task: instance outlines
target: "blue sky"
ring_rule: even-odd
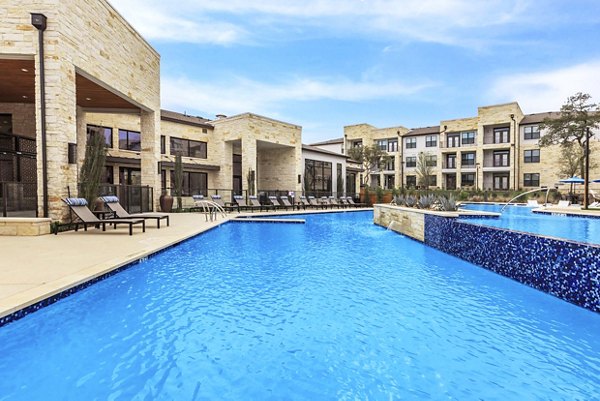
[[[163,108],[213,119],[216,113],[229,115],[251,112],[303,126],[303,142],[308,143],[343,136],[343,126],[365,122],[380,128],[401,125],[411,128],[439,124],[439,120],[475,116],[478,106],[518,101],[525,114],[559,109],[567,97],[579,91],[590,93],[595,102],[600,102],[600,0],[553,1],[549,0],[316,0],[291,1],[263,0],[180,0],[172,3],[161,0],[110,0],[113,5],[161,54],[161,95]]]

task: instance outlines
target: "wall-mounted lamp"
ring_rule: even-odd
[[[68,163],[71,164],[76,164],[77,162],[77,144],[75,143],[68,143]]]

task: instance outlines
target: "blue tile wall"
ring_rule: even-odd
[[[425,244],[468,261],[537,289],[596,312],[600,312],[600,246],[556,239],[491,227],[482,226],[460,221],[456,219],[430,215],[425,215]]]

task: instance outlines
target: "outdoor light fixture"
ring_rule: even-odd
[[[75,143],[68,143],[68,163],[71,164],[76,164],[77,162],[77,144]]]
[[[21,68],[21,71],[25,73],[29,72],[29,70],[25,68]]]

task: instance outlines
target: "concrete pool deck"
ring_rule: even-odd
[[[219,215],[216,221],[206,221],[205,215],[198,213],[175,213],[170,215],[171,223],[169,228],[161,224],[161,229],[157,229],[154,221],[148,219],[145,233],[138,227],[134,228],[133,236],[128,236],[128,227],[120,227],[115,230],[108,227],[106,232],[90,227],[86,233],[81,229],[77,232],[72,231],[51,235],[32,237],[0,237],[2,259],[0,261],[0,318],[27,307],[47,298],[125,265],[213,228],[237,217],[250,216],[258,216],[272,217],[280,215],[370,210],[372,209],[329,209],[331,210],[283,211],[264,213],[231,213],[224,217]]]

